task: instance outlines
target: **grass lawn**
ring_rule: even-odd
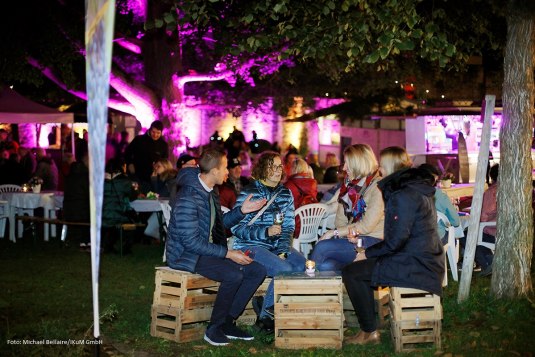
[[[57,240],[47,243],[24,239],[13,244],[4,239],[0,239],[0,356],[80,356],[93,354],[94,348],[88,345],[24,344],[24,340],[32,342],[51,341],[92,341],[92,306],[90,254],[78,251],[78,247],[63,247]],[[136,244],[132,255],[121,257],[114,255],[102,255],[100,274],[100,308],[102,317],[101,334],[105,342],[101,349],[101,355],[174,356],[386,356],[395,354],[388,329],[383,332],[382,343],[377,346],[346,346],[340,351],[320,350],[306,350],[296,351],[275,349],[270,338],[255,333],[257,338],[252,342],[232,342],[230,346],[215,348],[201,341],[183,344],[179,344],[150,336],[150,312],[154,289],[154,267],[161,266],[162,248],[158,246]],[[456,304],[458,284],[449,279],[451,284],[444,291],[443,303],[444,313],[441,351],[427,350],[416,353],[422,356],[446,355],[483,356],[533,356],[535,349],[535,305],[528,300],[496,301],[489,296],[490,279],[474,276],[469,300],[461,305]]]

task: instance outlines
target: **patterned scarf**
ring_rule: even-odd
[[[343,205],[346,217],[353,223],[358,222],[364,214],[366,209],[366,204],[363,197],[366,190],[372,181],[377,175],[377,171],[366,177],[362,186],[358,184],[362,182],[362,178],[349,181],[347,174],[345,179],[341,186],[338,202]]]

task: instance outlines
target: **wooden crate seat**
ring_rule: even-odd
[[[426,346],[433,345],[438,349],[441,348],[441,330],[442,308],[439,296],[421,290],[406,288],[390,287],[390,302],[391,332],[395,347],[396,352],[404,352],[416,350]]]
[[[206,324],[210,319],[219,286],[218,282],[213,281],[198,274],[172,269],[168,267],[156,267],[155,289],[151,314],[151,336],[160,337],[177,342],[187,342],[202,339],[206,328]],[[237,321],[240,324],[253,325],[257,319],[250,301]],[[271,279],[266,278],[256,291],[254,296],[264,296]]]

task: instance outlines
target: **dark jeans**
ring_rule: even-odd
[[[210,323],[211,326],[220,326],[224,324],[228,315],[235,319],[240,316],[248,302],[255,292],[266,276],[266,270],[261,264],[254,262],[248,265],[240,265],[229,259],[209,256],[200,256],[195,268],[195,272],[207,278],[221,283],[217,294],[212,313]]]
[[[361,261],[355,262],[345,266],[342,270],[342,278],[358,319],[361,330],[368,332],[372,332],[377,329],[377,325],[375,313],[374,290],[371,284],[371,277],[376,261],[375,257]]]
[[[477,245],[474,258],[475,263],[480,266],[483,270],[492,264],[493,258],[493,254],[492,250],[486,247]],[[482,242],[495,243],[495,236],[490,235],[483,232]],[[461,252],[460,257],[464,256],[464,250],[466,242],[467,231],[465,229],[465,237],[460,238],[459,241],[461,248]]]
[[[475,253],[475,259],[476,263],[480,265],[483,270],[492,264],[493,260],[493,254],[492,250],[486,247],[477,245]],[[495,237],[489,234],[483,233],[482,242],[495,243]]]

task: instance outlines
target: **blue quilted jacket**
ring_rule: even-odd
[[[227,247],[224,229],[225,225],[229,227],[239,222],[244,216],[241,212],[241,205],[236,205],[234,209],[223,216],[220,208],[219,197],[215,191],[207,192],[201,184],[198,177],[200,172],[198,168],[183,168],[177,176],[177,182],[181,187],[177,195],[172,211],[168,229],[168,239],[166,243],[166,254],[167,264],[172,268],[194,272],[199,256],[213,256],[224,258],[227,252]],[[212,231],[213,244],[209,242],[210,230],[210,201],[212,194],[215,199],[216,217]]]
[[[236,206],[240,206],[248,195],[252,194],[252,200],[256,200],[265,198],[269,201],[273,195],[278,194],[274,201],[266,210],[252,225],[248,226],[248,223],[258,212],[248,213],[238,224],[233,226],[231,230],[235,237],[233,248],[240,249],[252,246],[260,246],[265,248],[276,254],[285,253],[289,253],[292,245],[292,238],[295,227],[294,210],[294,201],[290,190],[281,184],[274,188],[267,187],[258,181],[255,181],[244,188],[237,199]],[[282,226],[282,231],[280,235],[268,237],[267,230],[274,223],[274,216],[277,211],[284,212],[284,220]]]

